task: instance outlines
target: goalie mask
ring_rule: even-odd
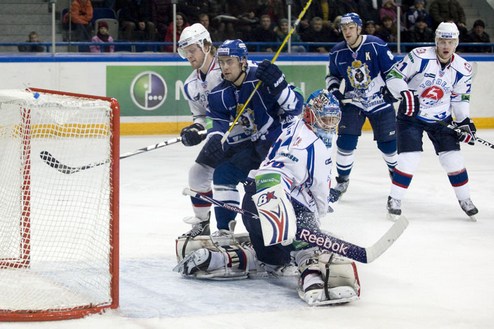
[[[303,114],[305,123],[310,127],[319,138],[321,138],[327,147],[331,147],[333,136],[341,119],[341,112],[339,102],[328,90],[324,89],[322,90],[318,90],[312,93],[307,100],[307,101]]]

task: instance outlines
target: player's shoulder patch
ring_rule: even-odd
[[[453,60],[451,64],[452,67],[459,72],[464,75],[472,75],[473,71],[473,67],[470,63],[460,56],[456,54],[454,54]]]

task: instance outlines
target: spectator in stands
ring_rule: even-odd
[[[272,22],[277,22],[281,19],[287,17],[287,7],[283,0],[258,0],[257,4],[258,8],[257,9],[257,13],[261,15],[266,14],[270,16]]]
[[[209,1],[205,0],[183,0],[177,2],[177,10],[183,13],[188,19],[189,24],[193,24],[199,22],[199,15],[202,13],[209,13]]]
[[[277,41],[277,36],[272,25],[271,17],[266,14],[261,16],[259,25],[252,31],[248,40],[252,42],[265,42],[271,44],[262,45],[259,47],[256,46],[249,49],[250,51],[273,52],[276,50],[274,43]]]
[[[319,43],[328,42],[336,42],[337,38],[332,29],[324,26],[322,18],[318,17],[311,18],[311,20],[309,29],[301,35],[302,41],[307,42],[315,42]],[[308,47],[308,51],[312,52],[325,53],[329,52],[328,47],[324,45],[315,45]]]
[[[178,42],[180,40],[180,36],[185,28],[189,26],[186,16],[182,13],[177,11],[176,16],[176,38],[175,42]],[[165,37],[164,41],[167,42],[173,42],[173,34],[174,30],[173,28],[173,24],[169,24]],[[173,52],[173,45],[167,45],[163,47],[163,51],[166,52]]]
[[[152,19],[156,26],[156,39],[161,41],[165,38],[166,32],[168,26],[172,20],[172,5],[171,0],[153,0],[153,13],[154,17]]]
[[[151,0],[126,0],[121,9],[119,15],[120,24],[122,33],[122,39],[129,41],[156,41],[156,24],[152,20],[156,15],[154,12],[155,7]]]
[[[391,18],[392,22],[392,23],[396,23],[397,19],[397,13],[396,4],[394,0],[384,0],[382,6],[379,10],[379,17],[381,21],[381,23],[384,23],[384,18],[387,17]]]
[[[387,43],[397,42],[397,28],[391,17],[385,15],[382,19],[382,24],[378,30],[375,35]],[[393,47],[389,46],[389,47],[392,51],[396,51],[396,47]]]
[[[359,9],[360,15],[359,15],[364,22],[371,21],[376,22],[380,22],[379,11],[382,5],[382,1],[380,0],[359,0]]]
[[[106,43],[111,43],[114,41],[112,37],[109,33],[108,23],[104,21],[99,21],[97,28],[97,34],[91,38],[91,42]],[[109,52],[114,52],[114,45],[105,45],[92,45],[89,47],[90,51],[94,53]]]
[[[409,29],[408,34],[407,32],[408,39],[407,41],[415,43],[434,42],[435,38],[434,31],[428,27],[428,25],[424,17],[418,16],[415,20],[415,25]],[[411,50],[416,47],[412,46],[406,49],[407,52],[411,51]]]
[[[429,14],[431,15],[433,23],[432,29],[435,30],[438,25],[442,22],[455,22],[459,29],[461,27],[466,28],[465,21],[466,23],[466,18],[464,10],[460,3],[456,0],[432,0],[429,9]]]
[[[406,28],[409,29],[413,28],[415,25],[416,21],[419,16],[423,18],[428,27],[432,27],[432,19],[428,12],[425,8],[425,0],[415,0],[414,6],[410,7],[406,13]]]
[[[93,17],[93,9],[92,4],[90,0],[73,0],[71,4],[69,13],[64,17],[64,23],[68,24],[70,21],[72,26],[71,27],[73,34],[71,38],[74,41],[89,41],[91,38],[92,30],[91,21]]]
[[[472,30],[468,33],[467,38],[468,42],[479,43],[490,43],[490,37],[485,31],[485,24],[483,20],[479,19],[474,22]],[[485,53],[492,52],[492,46],[471,46],[467,48],[467,52],[480,53]]]
[[[278,24],[274,29],[275,32],[277,37],[277,41],[281,43],[284,41],[290,30],[290,28],[288,23],[288,19],[284,18],[283,18],[279,20]],[[295,30],[290,37],[291,41],[291,51],[294,52],[305,52],[306,50],[304,46],[300,45],[294,45],[294,43],[298,43],[302,41],[299,35]],[[282,50],[283,51],[287,51],[288,47],[287,43]]]
[[[42,41],[40,41],[38,33],[34,31],[33,31],[29,33],[27,42],[32,43],[36,43],[32,45],[19,45],[18,48],[19,52],[45,52],[45,47],[44,47],[38,44]]]
[[[362,34],[371,35],[376,35],[377,31],[377,27],[375,22],[371,20],[368,20],[364,25],[364,33]]]
[[[213,42],[220,42],[224,41],[223,36],[215,29],[210,25],[210,18],[208,14],[206,13],[202,13],[198,15],[199,19],[199,23],[203,25],[209,33],[211,38]]]

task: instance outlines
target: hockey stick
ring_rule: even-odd
[[[453,127],[449,125],[445,122],[440,120],[434,120],[440,125],[450,129],[458,134],[462,134],[467,133],[458,128]],[[494,149],[494,144],[479,137],[478,138],[475,134],[475,141],[480,143],[481,144]]]
[[[57,159],[53,155],[47,151],[42,151],[40,154],[41,159],[48,165],[62,173],[67,174],[72,174],[106,164],[110,163],[110,159],[103,161],[99,162],[95,162],[87,165],[76,167],[69,166],[62,163]],[[162,147],[180,142],[182,139],[181,137],[177,137],[156,144],[141,148],[132,152],[125,153],[120,155],[119,159],[124,159],[133,156],[146,152],[154,150]],[[206,132],[201,130],[200,134],[204,134]]]
[[[362,247],[357,245],[335,237],[329,233],[318,230],[311,230],[304,228],[297,230],[296,236],[297,240],[306,242],[312,246],[328,250],[337,254],[362,263],[370,263],[376,259],[386,251],[401,235],[408,225],[408,220],[403,216],[400,217],[379,240],[369,247]],[[185,187],[182,194],[188,195],[197,199],[209,202],[213,204],[241,214],[247,214],[258,220],[258,215],[246,210],[198,193],[194,192]]]
[[[292,27],[286,36],[275,54],[271,60],[271,63],[274,63],[277,59],[281,51],[288,41],[305,14],[311,4],[312,0],[308,0],[308,1],[300,13],[297,19],[294,23]],[[260,86],[262,82],[260,79],[256,84],[255,87],[245,102],[242,106],[227,132],[224,135],[221,140],[222,145],[225,142],[234,126],[236,125],[242,114]]]

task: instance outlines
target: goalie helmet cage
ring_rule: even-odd
[[[41,321],[80,318],[92,313],[99,313],[105,309],[118,307],[119,261],[118,233],[119,203],[119,103],[112,98],[62,92],[35,88],[26,90],[0,90],[0,321]],[[94,161],[108,161],[103,165],[77,173],[65,174],[46,164],[39,155],[44,151],[49,151],[62,162],[75,166]]]

